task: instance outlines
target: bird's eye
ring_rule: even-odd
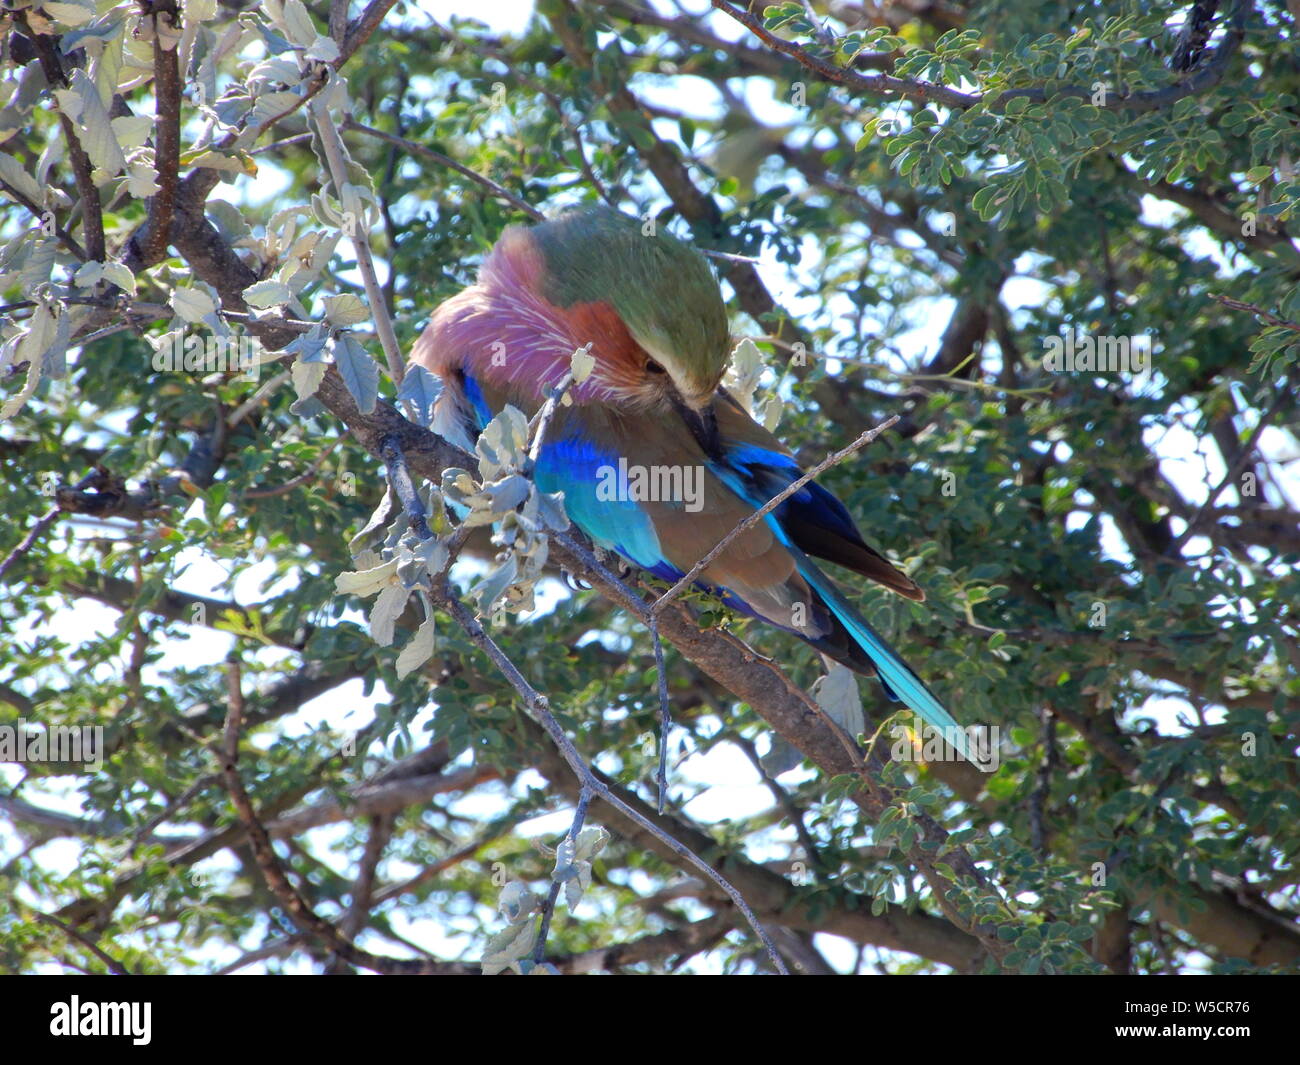
[[[645,367],[645,372],[653,374],[662,374],[666,373],[663,367],[657,362],[653,360],[647,360]]]

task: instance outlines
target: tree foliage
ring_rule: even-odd
[[[765,971],[774,961],[701,858],[744,899],[792,971],[1295,972],[1300,961],[1297,431],[1300,151],[1296,8],[1278,2],[779,4],[760,11],[718,1],[708,18],[625,0],[543,0],[523,32],[504,35],[468,18],[438,25],[413,4],[15,1],[3,10],[0,97],[0,397],[6,514],[0,581],[0,723],[10,735],[102,728],[102,765],[7,755],[0,776],[0,965],[7,970],[529,971],[535,954],[559,971]],[[915,744],[877,685],[863,682],[857,741],[831,727],[855,698],[808,647],[695,596],[662,612],[663,671],[645,618],[527,481],[530,426],[502,421],[470,457],[425,430],[433,381],[400,363],[433,307],[462,288],[504,227],[572,203],[613,203],[712,252],[744,351],[734,383],[809,466],[895,413],[898,425],[823,476],[868,534],[927,589],[923,605],[854,585],[857,603],[965,722],[997,726],[992,773]],[[668,802],[655,811],[660,673],[673,710]],[[559,724],[607,792],[584,789],[548,721]],[[414,474],[431,538],[403,512],[402,468]],[[219,339],[258,365],[199,364]],[[563,841],[577,803],[587,825]]]

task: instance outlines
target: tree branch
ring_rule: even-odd
[[[240,667],[236,659],[228,662],[228,682],[229,702],[226,722],[221,770],[238,817],[248,835],[248,840],[258,866],[269,888],[301,931],[318,939],[340,957],[354,965],[382,973],[426,974],[438,971],[427,961],[390,958],[374,955],[357,947],[332,924],[318,915],[284,873],[266,830],[258,819],[240,777],[238,769],[238,751],[244,708]]]
[[[866,75],[837,66],[797,45],[774,35],[750,12],[734,8],[727,0],[711,0],[712,6],[744,26],[770,48],[795,60],[822,80],[867,94],[893,96],[933,103],[956,110],[967,110],[981,104],[994,111],[1001,110],[1011,99],[1024,98],[1034,102],[1043,102],[1061,95],[1091,100],[1091,90],[1071,85],[1006,89],[996,94],[967,93],[934,83],[899,78],[886,74]],[[1166,109],[1181,99],[1216,85],[1225,75],[1228,63],[1244,37],[1244,21],[1249,5],[1247,0],[1236,0],[1228,17],[1228,28],[1222,40],[1207,60],[1179,82],[1158,90],[1108,95],[1103,107],[1108,110],[1124,110],[1141,113]]]
[[[158,190],[150,201],[144,252],[147,257],[161,259],[166,255],[179,182],[180,152],[181,100],[182,91],[178,52],[178,39],[154,26],[153,41],[155,113],[155,167],[157,175]],[[156,24],[166,19],[174,32],[179,30],[179,8],[175,0],[153,0],[145,6]]]
[[[509,658],[499,647],[469,610],[463,606],[445,582],[435,593],[435,601],[459,624],[473,644],[483,650],[523,701],[530,715],[541,724],[584,790],[589,790],[657,838],[665,846],[690,863],[719,887],[742,913],[765,948],[774,968],[784,976],[788,971],[766,932],[741,894],[714,868],[670,836],[663,833],[646,817],[616,796],[601,778],[584,761],[550,710],[548,700],[532,687]]]

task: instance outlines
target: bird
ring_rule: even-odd
[[[595,543],[655,578],[674,583],[749,516],[804,474],[792,452],[749,414],[721,384],[733,350],[722,291],[706,258],[694,245],[608,206],[587,206],[559,212],[531,226],[508,225],[483,261],[476,282],[437,306],[409,356],[442,380],[430,427],[447,440],[471,452],[479,432],[509,404],[531,418],[567,373],[575,350],[585,347],[594,363],[589,375],[566,393],[571,401],[556,408],[532,472],[539,491],[562,494],[567,517]],[[842,501],[812,480],[734,540],[700,575],[696,585],[734,610],[784,629],[857,674],[876,675],[890,700],[900,701],[967,755],[962,728],[922,679],[866,620],[812,558],[838,564],[913,602],[925,601],[924,589],[866,542]]]

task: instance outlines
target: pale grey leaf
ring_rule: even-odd
[[[72,87],[80,97],[81,107],[78,121],[83,147],[95,168],[104,171],[110,178],[119,174],[127,167],[125,155],[115,136],[108,113],[99,95],[98,89],[85,70],[74,70],[71,80]]]
[[[406,369],[402,384],[398,392],[398,401],[409,402],[415,409],[417,420],[423,425],[428,426],[431,422],[434,405],[442,391],[442,383],[440,379],[419,363],[412,363]]]
[[[852,737],[862,732],[865,723],[856,676],[853,672],[838,663],[832,663],[829,668],[828,673],[814,684],[810,693],[821,708]]]
[[[304,400],[314,396],[327,370],[327,366],[321,362],[309,362],[299,359],[292,364],[290,369],[292,381],[299,400]]]
[[[351,293],[325,297],[326,318],[332,325],[343,327],[355,325],[368,320],[371,315],[365,302],[356,295]]]
[[[179,287],[172,292],[170,303],[176,314],[188,323],[200,323],[203,318],[216,310],[216,305],[210,294],[206,290],[196,287]]]
[[[525,461],[528,429],[527,419],[518,409],[508,405],[497,416],[492,419],[480,434],[476,446],[480,461],[480,472],[486,480],[494,479],[507,469],[519,469]]]
[[[372,639],[380,646],[389,646],[393,642],[396,620],[404,613],[409,592],[400,584],[388,584],[381,590],[372,607],[369,617],[369,626]]]
[[[491,606],[510,585],[514,583],[517,577],[517,560],[512,554],[491,573],[480,581],[474,588],[474,593],[480,612],[488,612]]]
[[[281,282],[272,280],[266,280],[255,283],[244,289],[243,294],[245,302],[256,309],[263,310],[290,302],[294,297],[294,293],[288,286]]]
[[[232,204],[223,200],[212,199],[205,204],[205,212],[225,239],[232,245],[250,235],[251,231],[241,211]]]
[[[598,826],[592,826],[581,830],[576,840],[575,853],[578,858],[588,862],[602,852],[608,844],[611,837],[609,833],[605,828]]]
[[[435,646],[435,632],[434,619],[431,615],[420,625],[415,634],[398,655],[396,662],[396,672],[399,679],[403,679],[422,665],[432,656]]]
[[[136,280],[130,269],[124,263],[113,261],[102,264],[102,271],[104,279],[108,281],[131,296],[136,295]]]
[[[540,901],[539,897],[522,882],[512,880],[502,889],[497,908],[510,923],[520,922],[536,912]]]
[[[374,410],[377,402],[380,370],[377,364],[351,334],[344,333],[337,338],[333,346],[334,361],[349,391],[356,402],[360,413],[367,414]]]
[[[37,182],[22,166],[15,157],[5,152],[0,152],[0,179],[13,188],[29,200],[38,205],[43,204],[43,193]]]
[[[773,779],[799,766],[803,759],[803,755],[784,739],[773,734],[770,738],[768,751],[760,757],[760,763],[767,775]]]
[[[386,527],[394,515],[396,508],[396,501],[392,489],[388,487],[376,508],[373,512],[365,525],[349,542],[349,550],[355,557],[362,547],[371,540],[374,533],[380,529]]]
[[[283,349],[285,353],[297,354],[302,362],[325,365],[325,351],[330,339],[323,325],[318,325],[302,334]]]
[[[319,34],[307,9],[301,0],[286,0],[283,9],[283,19],[288,38],[293,44],[305,47],[311,45]]]

